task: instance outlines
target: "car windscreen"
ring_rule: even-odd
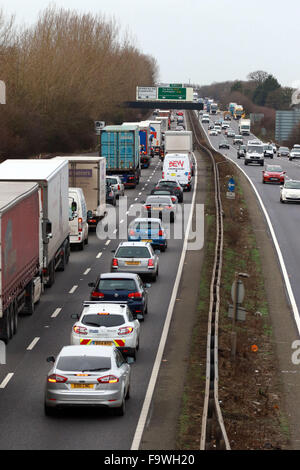
[[[110,279],[100,279],[98,286],[99,291],[112,290],[125,290],[132,291],[136,290],[136,285],[134,280],[132,279],[125,279],[112,278]]]
[[[107,327],[114,327],[119,326],[125,323],[125,321],[123,315],[114,314],[114,315],[99,313],[101,314],[92,314],[84,315],[82,319],[81,318],[81,323],[87,326],[91,326],[100,327],[102,326]]]
[[[254,146],[248,146],[247,148],[247,152],[250,153],[263,153],[264,149],[263,146],[258,146],[252,145]]]
[[[79,371],[84,372],[111,370],[111,359],[108,357],[81,356],[64,356],[59,358],[57,365],[57,369],[64,371]]]
[[[120,247],[117,251],[115,255],[116,258],[141,258],[145,259],[151,257],[149,250],[147,247],[140,247],[136,246],[134,247],[126,246],[124,247]]]
[[[280,146],[279,151],[283,152],[287,152],[290,150],[286,147],[281,147]]]
[[[300,189],[300,181],[287,181],[284,186],[285,188],[290,189]]]
[[[266,171],[273,172],[281,172],[283,171],[281,167],[277,165],[267,165],[266,170]]]

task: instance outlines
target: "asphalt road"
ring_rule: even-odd
[[[300,262],[300,238],[298,235],[300,228],[300,220],[299,205],[294,203],[286,204],[281,204],[279,199],[280,191],[278,184],[262,184],[262,167],[256,164],[244,165],[244,158],[237,159],[237,149],[238,145],[233,145],[233,139],[225,136],[223,130],[221,135],[215,136],[208,135],[208,124],[201,124],[207,135],[212,145],[220,152],[236,163],[248,175],[258,192],[261,198],[269,216],[277,239],[280,247],[297,307],[300,313],[300,272],[299,268]],[[273,159],[265,158],[264,163],[281,165],[282,169],[286,172],[286,177],[291,179],[300,180],[300,160],[289,161],[288,158],[280,157],[276,154]],[[230,145],[230,149],[219,149],[219,143],[225,139]],[[229,123],[231,128],[238,134],[238,121],[232,120]],[[248,140],[257,138],[252,134],[243,137],[245,145]],[[211,116],[211,121],[216,121],[223,117],[221,113],[215,116]]]
[[[0,414],[1,418],[0,449],[5,450],[33,449],[42,450],[86,450],[90,449],[121,450],[130,449],[155,358],[176,275],[183,244],[183,239],[170,239],[167,251],[160,254],[159,275],[157,282],[152,284],[149,290],[149,312],[142,326],[140,345],[137,360],[132,366],[131,398],[127,402],[126,414],[122,418],[113,416],[102,410],[72,410],[64,411],[57,416],[49,418],[44,415],[43,404],[45,381],[50,365],[45,361],[48,356],[57,354],[64,345],[70,344],[70,332],[75,319],[71,319],[71,314],[80,312],[83,300],[88,300],[91,289],[87,284],[95,280],[99,272],[109,272],[112,255],[111,250],[118,246],[120,225],[118,223],[116,237],[109,240],[98,240],[96,233],[90,233],[88,246],[82,251],[72,251],[69,263],[65,271],[56,273],[55,283],[50,289],[46,289],[32,317],[20,317],[17,333],[7,346],[6,364],[0,366]],[[143,169],[140,183],[136,189],[126,190],[129,205],[143,201],[154,185],[161,177],[161,165],[158,157],[153,157],[150,169]],[[193,192],[184,193],[184,203],[191,202]]]

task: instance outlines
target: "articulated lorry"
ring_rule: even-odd
[[[139,127],[136,125],[118,125],[114,126],[107,126],[102,129],[100,133],[100,155],[106,159],[106,175],[118,175],[120,176],[125,187],[130,187],[135,188],[139,181],[141,172],[139,134]]]
[[[190,162],[191,175],[194,176],[194,166],[193,143],[192,131],[167,131],[165,134],[165,155],[172,154],[188,154]]]
[[[40,217],[41,209],[41,197],[38,184],[30,182],[0,182],[0,240],[1,244],[0,271],[0,339],[7,343],[17,331],[19,313],[30,315],[34,312],[34,304],[39,301],[42,291],[42,260],[43,250],[41,235],[42,226]]]
[[[138,122],[125,122],[121,125],[134,125],[138,126],[139,130],[140,157],[141,168],[148,168],[150,165],[150,139],[151,131],[149,122],[145,121],[142,121]]]
[[[214,102],[212,104],[211,102],[210,109],[210,114],[214,115],[217,114],[218,108],[218,104]]]
[[[106,214],[106,160],[102,157],[98,157],[80,155],[76,156],[58,156],[54,159],[68,162],[69,180],[69,187],[80,187],[83,191],[87,207],[87,220],[89,227],[95,227],[98,223]]]
[[[42,262],[42,280],[44,285],[51,287],[55,280],[55,271],[59,270],[63,271],[69,260],[70,252],[69,225],[69,205],[68,190],[69,186],[68,177],[68,162],[53,159],[45,160],[12,159],[6,160],[0,165],[0,181],[23,182],[30,182],[37,183],[39,187],[41,195],[41,231],[40,235],[43,247]]]

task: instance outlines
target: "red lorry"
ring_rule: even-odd
[[[37,183],[27,182],[0,182],[0,241],[1,245],[0,262],[0,339],[7,343],[17,331],[19,313],[32,314],[34,310],[34,305],[39,299],[42,291],[41,264],[42,249],[40,233],[41,227],[40,215],[41,207],[39,187]]]

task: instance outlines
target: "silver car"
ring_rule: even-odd
[[[148,196],[145,202],[143,210],[145,216],[150,217],[157,217],[165,221],[170,221],[172,224],[175,220],[175,216],[177,207],[173,202],[170,196],[158,196],[152,195],[154,196]]]
[[[106,180],[110,185],[112,189],[115,193],[117,198],[121,197],[119,196],[124,196],[125,192],[124,184],[122,182],[120,177],[118,176],[106,176]]]
[[[123,356],[117,348],[113,346],[82,346],[71,345],[63,347],[56,359],[52,356],[47,358],[47,362],[55,362],[48,374],[46,382],[44,407],[46,415],[50,415],[59,408],[66,407],[83,406],[113,408],[117,415],[124,415],[125,411],[125,399],[129,398],[130,382],[130,375],[131,371],[130,366],[125,360]]]
[[[148,242],[133,242],[129,241],[120,243],[117,249],[114,253],[114,257],[112,261],[111,272],[130,272],[138,274],[142,277],[144,276],[148,277],[155,282],[159,271],[159,261],[157,253],[153,251],[152,245]]]

